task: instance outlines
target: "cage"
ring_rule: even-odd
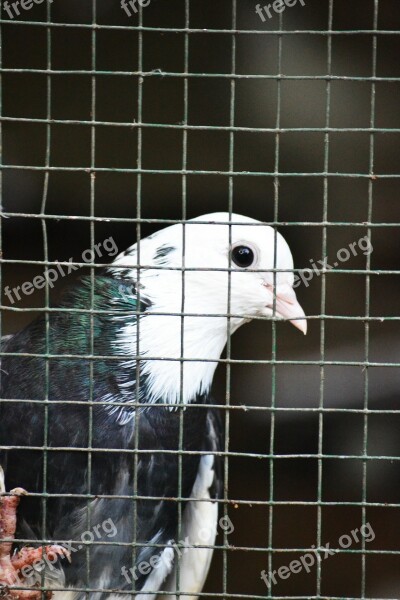
[[[41,315],[46,322],[45,389],[42,399],[1,397],[0,410],[20,411],[34,400],[44,409],[42,443],[24,445],[27,473],[34,473],[33,457],[40,456],[41,489],[28,489],[40,520],[41,536],[20,535],[21,545],[71,542],[50,537],[47,522],[56,499],[77,496],[89,507],[94,499],[129,501],[134,518],[140,500],[136,483],[125,499],[100,493],[90,473],[99,453],[92,443],[94,402],[93,367],[100,358],[93,342],[95,281],[99,273],[118,252],[172,224],[186,224],[196,216],[222,211],[247,215],[283,234],[293,251],[298,298],[306,311],[309,330],[306,338],[275,318],[256,319],[229,338],[213,382],[213,401],[220,411],[225,430],[222,449],[223,483],[218,505],[221,522],[215,543],[198,546],[215,548],[209,575],[200,598],[337,599],[398,599],[399,441],[397,433],[399,374],[398,192],[400,11],[397,0],[277,0],[266,5],[248,0],[188,0],[112,2],[105,0],[25,0],[1,3],[1,217],[0,238],[1,336],[13,334]],[[92,284],[88,331],[89,386],[84,447],[76,447],[87,464],[85,493],[56,491],[48,473],[48,458],[69,448],[48,444],[53,403],[47,382],[56,356],[47,345],[54,304],[66,288],[77,286],[82,273]],[[81,597],[98,598],[116,594],[141,598],[134,577],[129,588],[107,589],[90,586],[93,551],[107,545],[111,567],[119,545],[130,548],[133,564],[141,545],[135,537],[120,543],[107,539],[76,538],[73,543],[85,546],[80,565],[86,583],[77,587]],[[186,501],[182,491],[182,469],[186,453],[181,447],[173,451],[180,468],[179,493],[169,500],[179,508],[174,561],[182,564],[182,520]],[[163,597],[192,597],[178,583],[177,591],[166,590]],[[42,285],[32,284],[51,268],[58,276]],[[19,448],[0,439],[1,456]],[[130,456],[136,466],[141,454],[137,439]],[[11,355],[4,341],[0,354],[3,363]],[[64,384],[67,392],[75,376],[72,368]],[[94,531],[88,508],[85,532]],[[181,423],[192,407],[179,407]],[[62,354],[74,357],[73,343]],[[43,577],[37,589],[46,593]],[[29,351],[14,353],[29,359]]]

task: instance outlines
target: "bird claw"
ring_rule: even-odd
[[[50,546],[46,546],[45,549],[46,554],[48,557],[50,561],[55,561],[54,560],[57,556],[61,558],[66,558],[71,564],[71,553],[64,547],[60,545],[52,545]]]
[[[15,488],[9,492],[12,495],[17,496],[21,496],[28,495],[28,493],[25,489],[18,487],[19,488]]]
[[[51,564],[55,563],[58,558],[66,558],[71,563],[71,557],[70,552],[60,545],[48,545],[50,546],[36,548],[28,546],[24,547],[11,558],[11,561],[14,568],[19,571],[23,569],[24,567],[33,565],[34,563],[43,559],[43,555],[45,554]]]
[[[6,585],[0,583],[0,600],[41,600],[42,596],[42,592],[39,590],[12,590]],[[52,596],[53,596],[52,592],[45,592],[45,600],[51,600]]]
[[[30,566],[36,561],[42,559],[45,552],[50,562],[55,562],[58,557],[71,561],[70,551],[59,545],[51,545],[41,548],[25,547],[12,556],[12,547],[15,535],[17,519],[17,509],[20,501],[20,497],[28,493],[22,488],[15,488],[6,496],[0,497],[0,600],[40,600],[43,596],[41,591],[33,588],[23,590],[14,588],[15,586],[22,587],[26,578],[21,569]],[[50,600],[53,592],[45,592],[45,600]]]

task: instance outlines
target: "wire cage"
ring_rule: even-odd
[[[399,437],[397,431],[400,354],[398,349],[399,297],[399,172],[400,10],[394,0],[279,0],[268,4],[234,0],[189,0],[113,2],[106,0],[23,0],[1,3],[1,170],[0,285],[2,296],[0,331],[2,337],[21,329],[41,313],[46,321],[45,391],[44,398],[0,398],[0,407],[30,405],[33,399],[43,407],[43,444],[23,449],[40,458],[42,488],[30,494],[39,501],[41,539],[22,538],[21,544],[67,542],[49,539],[47,524],[49,506],[59,495],[48,478],[48,455],[71,451],[70,447],[48,445],[52,399],[49,384],[50,367],[56,360],[83,360],[88,364],[87,444],[72,449],[85,455],[87,486],[80,498],[88,505],[85,531],[93,531],[92,500],[121,501],[99,493],[90,475],[99,450],[93,446],[94,366],[100,359],[94,341],[95,320],[102,312],[94,303],[96,277],[114,255],[167,225],[186,222],[193,217],[221,210],[250,216],[284,234],[293,252],[298,285],[297,294],[307,314],[309,332],[306,339],[276,318],[256,320],[230,337],[214,378],[213,401],[220,410],[225,430],[222,450],[223,490],[218,502],[220,522],[210,573],[200,598],[336,599],[399,598]],[[49,346],[53,301],[84,272],[92,283],[89,306],[67,309],[88,315],[88,353],[75,355],[72,344],[59,356]],[[80,588],[88,599],[114,593],[135,597],[135,580],[127,591],[90,587],[91,550],[106,543],[112,556],[118,544],[131,547],[133,565],[140,545],[135,537],[122,543],[87,535],[72,541],[87,548],[82,563],[88,585]],[[178,530],[175,560],[180,564],[183,514],[182,469],[185,453],[181,447],[174,451],[180,466],[178,490]],[[55,280],[28,286],[50,268],[58,274]],[[128,498],[135,516],[139,500],[136,482]],[[142,452],[137,436],[131,454],[133,470]],[[181,444],[185,412],[199,408],[178,406]],[[183,588],[163,597],[192,597]],[[0,358],[11,356],[3,342]],[[0,439],[0,452],[13,450]],[[185,316],[183,293],[181,318]]]

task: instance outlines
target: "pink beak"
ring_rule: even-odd
[[[304,311],[298,301],[295,293],[292,287],[287,284],[277,286],[276,291],[276,316],[283,318],[281,319],[289,320],[292,324],[306,335],[307,331],[307,322]],[[271,288],[268,284],[266,287]]]

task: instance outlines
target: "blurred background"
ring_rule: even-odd
[[[396,0],[308,0],[262,21],[255,11],[254,0],[153,0],[142,11],[142,31],[136,14],[128,17],[117,0],[53,0],[50,11],[46,2],[10,19],[3,8],[1,26],[2,58],[2,286],[15,287],[43,272],[43,266],[10,263],[6,260],[44,260],[41,212],[46,215],[49,261],[78,260],[91,243],[90,216],[95,216],[94,232],[97,243],[112,235],[120,251],[137,241],[136,217],[143,217],[139,230],[143,237],[163,226],[151,219],[176,219],[230,209],[267,222],[276,222],[292,249],[296,269],[309,268],[312,260],[337,261],[337,252],[369,234],[373,250],[369,258],[360,251],[339,267],[351,272],[331,272],[297,288],[297,295],[310,320],[306,339],[287,323],[277,323],[274,347],[271,322],[252,322],[232,337],[231,358],[270,361],[273,356],[287,364],[234,364],[228,373],[222,364],[218,369],[214,395],[220,402],[230,390],[229,450],[240,455],[229,457],[228,513],[236,529],[229,539],[236,551],[216,551],[206,589],[209,594],[279,597],[400,598],[400,440],[399,431],[400,349],[399,341],[400,174],[400,4]],[[362,525],[363,519],[370,523],[376,535],[364,560],[360,552],[337,554],[322,563],[319,578],[316,567],[278,582],[269,592],[259,572],[287,564],[319,541],[337,548],[339,537]],[[38,291],[13,306],[3,294],[2,334],[15,332],[34,318],[34,308],[44,306],[44,295]],[[59,281],[50,295],[55,299],[73,276]],[[188,169],[184,195],[181,169]],[[144,170],[138,182],[137,168]],[[228,568],[224,583],[224,559]],[[304,361],[316,364],[289,364]]]

